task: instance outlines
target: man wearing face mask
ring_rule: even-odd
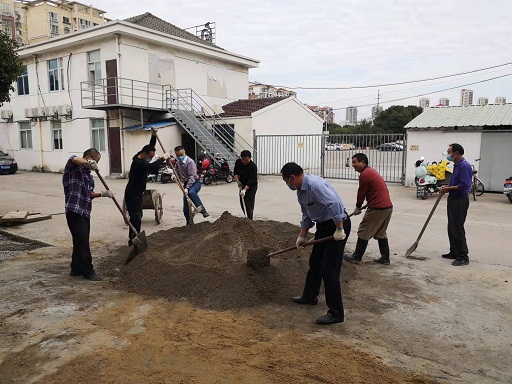
[[[150,162],[155,155],[156,133],[156,129],[153,127],[150,143],[142,148],[132,159],[129,175],[129,180],[125,190],[125,201],[127,208],[130,221],[139,234],[141,231],[142,205],[142,196],[146,188],[148,173],[157,173],[160,166],[171,157],[166,153],[162,157],[151,163]],[[137,235],[129,228],[129,245],[131,245],[132,239]]]
[[[469,264],[468,250],[464,226],[469,206],[469,192],[471,187],[473,174],[472,167],[464,158],[464,149],[460,144],[454,143],[449,146],[447,152],[447,160],[454,162],[454,168],[451,180],[449,186],[444,186],[440,189],[442,194],[449,193],[447,204],[448,226],[448,234],[450,246],[450,250],[448,254],[443,254],[442,257],[448,259],[454,259],[452,266],[463,266]]]
[[[200,178],[198,176],[196,163],[186,155],[185,150],[183,146],[177,146],[175,149],[175,153],[178,161],[176,162],[178,172],[186,194],[189,196],[192,202],[203,216],[205,218],[209,216],[198,195],[201,188]],[[191,212],[190,213],[187,200],[184,196],[183,210],[187,225],[189,224]]]
[[[290,190],[296,191],[302,213],[301,228],[296,244],[298,250],[306,240],[306,236],[310,228],[316,224],[315,240],[333,236],[334,241],[314,245],[310,256],[309,267],[302,296],[292,297],[292,303],[304,305],[318,305],[318,297],[322,280],[324,284],[326,303],[329,309],[327,314],[316,319],[316,325],[327,325],[344,322],[344,311],[341,292],[340,277],[344,248],[351,229],[351,222],[346,212],[341,199],[331,184],[324,179],[316,176],[304,173],[302,168],[297,163],[286,163],[281,170],[282,177]]]

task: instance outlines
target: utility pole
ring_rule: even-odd
[[[380,89],[378,89],[377,104],[377,109],[378,111],[380,100]]]

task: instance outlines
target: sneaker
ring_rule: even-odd
[[[448,254],[444,254],[443,253],[442,258],[455,260],[456,258],[457,260],[457,255],[450,253],[446,253]]]
[[[344,319],[339,317],[335,317],[332,313],[328,312],[327,314],[316,319],[315,323],[318,325],[329,325],[337,323],[340,323],[344,322]]]
[[[204,208],[201,212],[202,216],[205,218],[209,217],[209,214]]]
[[[469,259],[467,258],[458,258],[452,262],[452,265],[455,266],[461,266],[468,265],[469,263]]]
[[[102,281],[103,279],[100,275],[95,272],[92,272],[92,273],[85,275],[84,274],[84,279],[86,279],[92,281]]]

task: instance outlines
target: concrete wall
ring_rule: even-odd
[[[406,186],[414,186],[415,170],[415,163],[422,155],[429,164],[434,161],[439,162],[442,158],[442,152],[446,152],[448,147],[452,143],[459,143],[465,148],[465,157],[470,163],[474,163],[474,159],[479,158],[480,153],[482,133],[473,131],[435,131],[409,131],[407,137],[406,177],[405,182]],[[416,146],[419,150],[410,150]],[[475,167],[478,171],[478,163],[475,163]]]

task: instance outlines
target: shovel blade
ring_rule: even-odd
[[[416,241],[406,252],[405,257],[410,257],[413,252],[417,249],[418,245],[418,241]]]
[[[147,237],[146,236],[145,231],[141,231],[133,240],[132,238],[132,243],[134,246],[130,254],[126,260],[124,265],[126,265],[130,263],[136,256],[146,251],[148,247]]]

